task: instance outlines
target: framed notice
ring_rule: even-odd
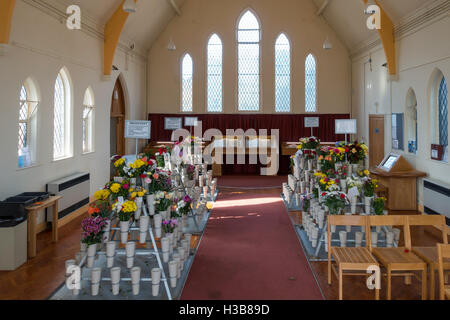
[[[164,129],[167,130],[177,130],[182,128],[182,118],[180,117],[174,118],[170,117],[166,117],[164,120]]]
[[[198,124],[198,117],[185,117],[184,120],[184,125],[187,127],[196,127]]]
[[[355,119],[338,119],[340,120],[335,120],[335,134],[356,134],[357,132],[357,120]]]
[[[124,133],[125,138],[143,139],[147,139],[147,140],[151,138],[151,121],[130,120],[126,120],[125,123],[125,135]]]
[[[318,128],[319,126],[319,117],[306,117],[304,118],[305,122],[305,127],[308,128]]]

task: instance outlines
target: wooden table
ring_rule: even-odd
[[[47,199],[43,201],[27,207],[25,208],[28,212],[28,217],[27,226],[28,230],[27,234],[28,242],[28,258],[34,258],[36,255],[36,239],[37,235],[36,226],[36,220],[37,212],[46,208],[53,207],[52,232],[52,238],[53,242],[58,242],[58,202],[63,196],[52,196]]]

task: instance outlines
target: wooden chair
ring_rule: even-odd
[[[422,272],[421,280],[422,282],[422,299],[426,301],[427,293],[427,264],[412,252],[411,247],[411,241],[410,230],[407,216],[369,216],[369,226],[403,226],[405,246],[396,248],[373,248],[371,242],[371,235],[370,230],[367,235],[366,235],[370,251],[380,262],[386,269],[387,274],[387,300],[391,300],[391,295],[392,283],[391,285],[392,276],[404,276],[408,279],[410,279],[412,275],[416,276],[414,272]]]
[[[328,222],[328,284],[331,284],[331,270],[334,272],[339,281],[339,300],[343,300],[343,275],[354,276],[368,275],[367,272],[368,268],[372,266],[379,266],[379,264],[375,258],[370,252],[367,247],[368,240],[366,243],[366,247],[332,247],[331,235],[331,231],[330,227],[333,225],[338,226],[364,226],[366,229],[366,235],[368,230],[367,217],[363,216],[342,216],[328,215]],[[331,256],[334,256],[338,271],[336,271],[336,267],[331,263]],[[379,301],[379,289],[375,289],[375,299]]]
[[[420,258],[427,263],[430,277],[430,299],[433,300],[435,299],[435,272],[438,271],[439,265],[437,250],[436,246],[430,247],[417,247],[413,246],[412,251]],[[409,226],[435,226],[439,227],[442,231],[443,243],[446,244],[448,243],[447,234],[447,228],[445,216],[437,215],[412,215],[408,217],[408,222]],[[444,262],[444,270],[450,270],[450,261]]]
[[[450,245],[448,244],[437,244],[438,259],[439,269],[440,291],[440,300],[450,299],[450,285],[446,285],[445,283],[444,272],[445,263],[444,259],[448,260],[449,258],[450,260]]]

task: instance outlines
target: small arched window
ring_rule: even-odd
[[[446,80],[443,75],[439,85],[438,98],[438,110],[439,132],[439,144],[445,147],[448,147],[448,93]]]
[[[94,122],[95,102],[93,92],[91,88],[88,88],[85,93],[83,104],[82,125],[83,152],[84,153],[94,152]]]
[[[290,43],[288,39],[285,34],[281,34],[277,39],[275,46],[275,112],[290,112],[291,107],[290,88],[291,67],[290,54]]]
[[[446,79],[441,71],[437,69],[433,74],[431,81],[431,89],[430,96],[431,100],[430,109],[430,118],[431,144],[436,146],[432,146],[432,158],[446,162],[448,162],[448,92]],[[442,149],[442,152],[439,150]]]
[[[192,58],[189,54],[185,54],[182,60],[182,83],[181,106],[181,112],[193,112],[193,62]]]
[[[309,54],[305,61],[305,112],[317,112],[317,96],[316,98],[317,90],[317,85],[316,64],[316,60],[312,54]]]
[[[221,40],[217,34],[213,34],[210,38],[208,43],[207,54],[207,62],[208,68],[207,73],[207,108],[208,112],[222,112],[223,106],[223,76],[222,78],[223,70],[222,64],[223,60],[223,46]]]
[[[406,133],[408,141],[408,152],[416,154],[418,149],[418,138],[417,131],[418,127],[417,101],[415,93],[412,88],[407,92],[406,103],[406,121],[407,131]]]
[[[255,15],[248,9],[239,20],[237,33],[238,51],[238,111],[260,111],[260,47],[261,31],[259,22]]]
[[[54,109],[54,129],[53,156],[55,160],[66,158],[72,156],[72,145],[71,141],[72,137],[72,108],[71,87],[69,77],[67,72],[64,67],[58,74],[55,84]]]
[[[36,160],[37,123],[38,97],[36,87],[31,79],[29,77],[23,84],[20,91],[19,106],[19,118],[18,141],[18,166],[21,168],[32,166]]]

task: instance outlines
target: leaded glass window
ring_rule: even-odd
[[[33,145],[35,140],[36,126],[35,116],[37,111],[38,102],[36,98],[36,94],[29,91],[35,88],[30,80],[28,79],[21,87],[19,101],[19,117],[18,140],[18,154],[19,160],[18,164],[20,168],[29,166],[33,164],[35,147]]]
[[[443,76],[439,86],[438,98],[439,110],[438,108],[439,118],[439,144],[445,147],[449,146],[448,145],[448,94],[446,80]]]
[[[82,125],[83,153],[93,152],[93,135],[94,131],[93,124],[93,118],[95,109],[94,102],[94,98],[90,88],[86,90],[83,106]]]
[[[260,44],[261,34],[260,25],[256,17],[251,11],[247,11],[241,18],[239,22],[237,35],[238,41],[238,111],[259,111],[260,107]]]
[[[54,159],[60,158],[65,156],[65,124],[66,110],[65,106],[66,102],[65,92],[65,88],[63,80],[60,73],[58,75],[55,84],[54,109]]]
[[[191,57],[188,53],[182,58],[182,91],[181,104],[182,102],[181,110],[184,112],[193,112],[193,62]]]
[[[207,106],[208,112],[222,112],[223,106],[223,76],[222,78],[223,70],[222,64],[223,60],[223,46],[221,40],[217,34],[213,34],[210,38],[208,43],[207,54],[208,63],[207,88]]]
[[[316,72],[316,60],[312,54],[309,54],[306,59],[305,64],[305,112],[317,112],[316,101],[316,96],[317,90],[316,81],[317,77]]]
[[[290,112],[291,103],[290,92],[291,63],[290,60],[290,43],[288,39],[285,34],[281,34],[278,38],[275,45],[275,108],[276,112]]]

